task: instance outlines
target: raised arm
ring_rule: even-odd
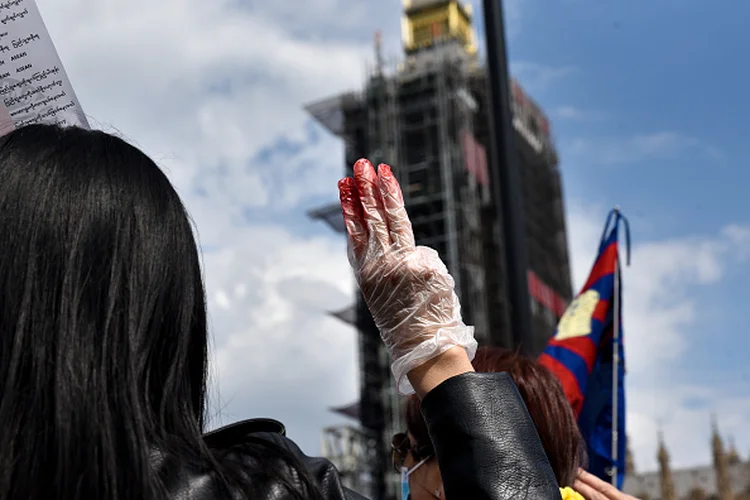
[[[423,400],[425,416],[441,469],[448,499],[469,498],[479,500],[522,499],[559,499],[560,495],[554,475],[524,404],[510,378],[503,374],[487,375],[474,373],[470,361],[477,349],[473,328],[463,322],[453,280],[435,250],[416,246],[400,187],[387,165],[380,165],[377,173],[367,160],[359,160],[354,169],[354,178],[343,179],[339,184],[343,212],[349,238],[350,259],[361,290],[392,359],[392,371],[402,394],[417,393]]]

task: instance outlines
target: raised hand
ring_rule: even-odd
[[[616,487],[585,471],[580,470],[576,479],[572,487],[587,500],[638,500],[637,498],[626,494],[617,489]]]
[[[369,161],[360,159],[354,166],[354,178],[346,178],[339,182],[340,198],[350,244],[350,259],[363,295],[393,361],[392,370],[401,394],[411,394],[413,389],[406,375],[456,346],[463,347],[472,358],[478,345],[473,336],[473,327],[464,325],[460,312],[460,304],[454,290],[454,281],[436,252],[428,247],[416,247],[411,223],[405,209],[402,191],[389,166],[380,164],[377,174]]]

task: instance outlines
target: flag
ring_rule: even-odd
[[[540,357],[539,362],[557,376],[575,413],[588,450],[588,471],[608,482],[612,482],[612,475],[616,474],[615,485],[620,488],[624,479],[626,456],[624,360],[621,307],[621,282],[619,278],[619,253],[618,236],[621,221],[626,231],[626,248],[629,261],[629,231],[627,220],[615,208],[607,218],[597,257],[587,281],[576,298],[566,310],[559,322],[556,332]],[[619,329],[614,330],[615,320]]]

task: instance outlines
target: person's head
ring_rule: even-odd
[[[472,363],[477,372],[489,373],[498,372],[507,372],[514,381],[536,427],[541,441],[560,485],[568,486],[573,484],[578,470],[584,461],[585,449],[573,411],[566,399],[560,383],[551,372],[532,359],[502,348],[490,347],[480,347]],[[420,400],[415,396],[411,396],[407,402],[406,415],[409,442],[401,448],[422,449],[421,455],[434,456],[427,429],[421,414]],[[417,485],[412,490],[412,500],[428,500],[434,497],[424,496],[424,492],[434,491],[436,487],[433,470],[437,468],[437,460],[430,458],[410,475],[412,484]],[[406,453],[405,467],[418,463],[412,453]]]
[[[394,467],[394,471],[401,474],[402,489],[408,488],[408,498],[406,490],[402,492],[402,500],[421,500],[444,499],[445,495],[439,469],[432,444],[425,424],[421,414],[421,406],[418,398],[414,396],[407,401],[406,410],[407,432],[396,434],[392,440],[392,460]]]
[[[158,166],[139,150],[116,137],[102,132],[35,124],[0,137],[0,394],[0,500],[45,498],[154,499],[164,497],[164,480],[150,467],[150,459],[167,454],[194,470],[215,470],[228,487],[233,466],[222,467],[202,439],[207,373],[207,319],[199,255],[189,218],[177,193]],[[248,453],[287,460],[289,455],[266,444],[250,445]],[[265,478],[286,474],[270,469],[262,471]]]
[[[146,155],[117,137],[101,132],[34,124],[0,138],[0,367],[0,469],[0,499],[14,492],[19,499],[41,487],[53,492],[58,486],[34,484],[32,477],[54,462],[49,478],[78,480],[84,473],[102,478],[97,488],[102,496],[117,488],[116,481],[127,481],[132,468],[117,465],[139,463],[145,470],[144,451],[147,442],[165,445],[171,437],[199,436],[203,425],[207,354],[206,311],[198,252],[187,213],[166,176]]]

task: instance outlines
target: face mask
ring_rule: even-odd
[[[409,500],[410,495],[409,476],[422,465],[428,461],[432,457],[427,457],[418,463],[410,469],[403,467],[401,469],[401,500]]]

